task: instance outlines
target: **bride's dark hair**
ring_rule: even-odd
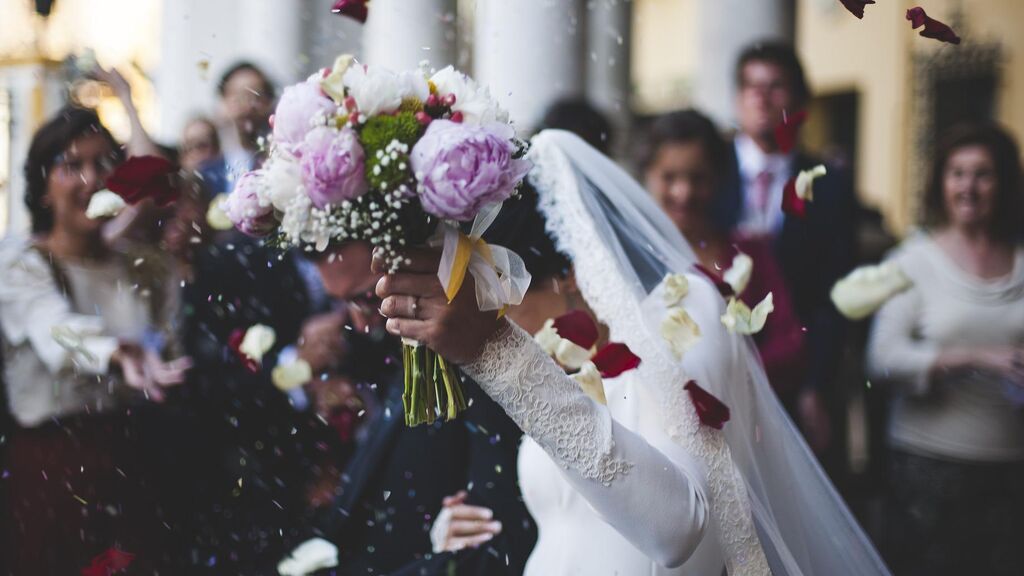
[[[570,260],[556,248],[554,241],[546,230],[544,216],[538,211],[538,194],[527,178],[520,188],[519,198],[506,200],[497,218],[484,235],[484,239],[489,243],[505,247],[513,251],[522,258],[535,283],[540,280],[566,277],[570,268]]]

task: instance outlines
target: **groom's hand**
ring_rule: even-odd
[[[455,551],[470,547],[476,547],[490,540],[501,532],[502,528],[501,522],[493,519],[493,511],[485,507],[465,504],[468,494],[463,490],[454,495],[446,497],[443,502],[443,507],[431,530],[431,538],[434,552]]]
[[[398,272],[384,275],[376,285],[376,293],[382,299],[381,313],[388,318],[386,328],[390,333],[422,343],[450,361],[459,364],[471,362],[478,357],[484,345],[503,323],[495,311],[481,312],[476,301],[474,280],[468,272],[459,293],[449,304],[437,274],[440,258],[440,251],[427,249],[416,249],[403,252],[406,259]],[[374,268],[379,269],[382,265],[375,257]]]

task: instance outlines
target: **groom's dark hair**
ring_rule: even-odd
[[[519,198],[506,200],[497,218],[484,235],[484,239],[489,243],[505,247],[513,251],[523,259],[527,269],[533,277],[534,281],[566,277],[570,268],[570,260],[558,250],[553,239],[546,230],[546,221],[538,209],[538,194],[527,178],[521,186]]]

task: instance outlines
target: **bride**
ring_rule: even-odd
[[[539,539],[527,565],[526,574],[719,575],[872,575],[889,573],[775,399],[750,341],[727,332],[720,320],[726,305],[714,286],[693,268],[697,260],[688,244],[637,183],[612,162],[568,132],[546,131],[532,139],[530,189],[522,201],[509,203],[494,231],[507,231],[500,243],[521,253],[542,254],[549,243],[570,261],[569,281],[559,285],[557,272],[538,273],[524,307],[498,320],[493,312],[480,312],[469,288],[448,305],[437,277],[438,255],[430,252],[409,252],[409,264],[398,273],[383,277],[377,287],[389,332],[422,342],[456,363],[497,401],[528,437],[521,446],[519,472],[524,498],[539,527]],[[578,304],[607,327],[609,340],[626,343],[642,360],[638,368],[604,382],[605,404],[591,398],[529,337],[548,317],[557,316],[574,306],[569,296],[573,279],[584,301]],[[680,303],[699,327],[700,339],[678,360],[660,328],[667,315],[664,278],[671,274],[684,274],[690,289]],[[721,430],[702,425],[683,385],[692,380],[730,408],[731,418]],[[530,222],[544,222],[530,234]]]

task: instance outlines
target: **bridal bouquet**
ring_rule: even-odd
[[[418,245],[444,246],[438,274],[449,302],[457,295],[467,273],[474,277],[479,308],[502,314],[507,306],[519,304],[531,280],[519,256],[501,247],[489,245],[480,238],[497,215],[503,201],[514,195],[531,166],[524,158],[527,146],[517,138],[506,112],[492,98],[487,90],[450,66],[430,75],[423,69],[400,72],[359,64],[350,56],[340,56],[332,67],[285,89],[273,117],[268,158],[264,166],[243,176],[222,207],[237,229],[254,236],[267,236],[279,246],[324,251],[330,244],[365,240],[383,256],[391,272],[402,266],[401,249]],[[403,397],[407,425],[433,422],[438,414],[450,420],[466,406],[456,373],[445,359],[413,341],[403,341],[405,392]]]

